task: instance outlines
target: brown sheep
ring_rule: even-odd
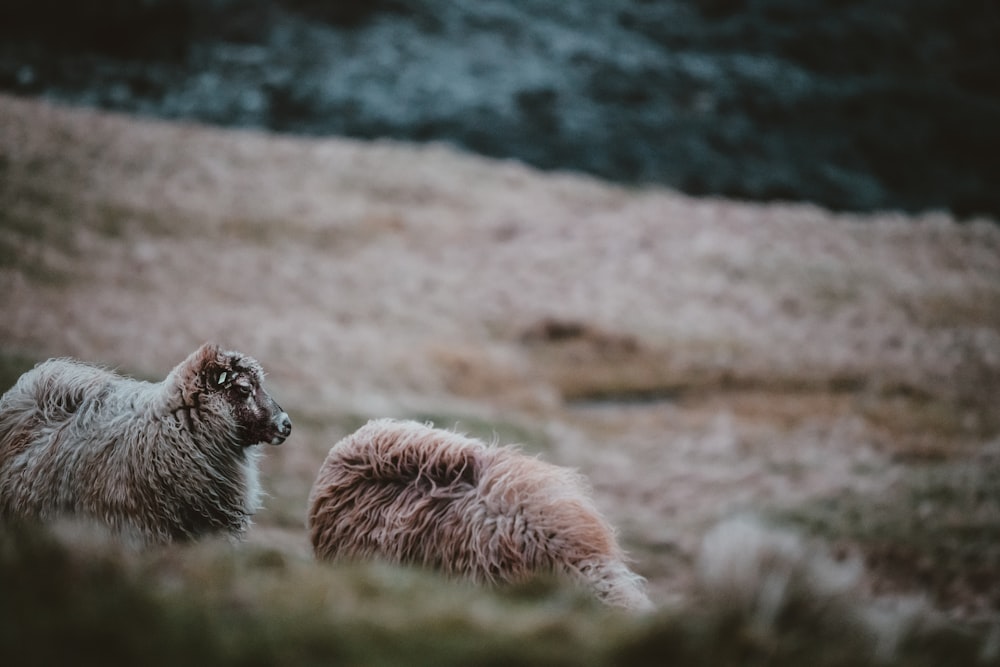
[[[263,371],[254,358],[207,343],[174,368],[162,383],[149,383],[126,378],[102,368],[65,358],[45,361],[26,373],[0,399],[0,519],[50,520],[74,516],[103,523],[126,543],[138,546],[188,540],[219,532],[241,537],[261,504],[257,465],[260,443],[281,444],[291,432],[291,420],[262,387]]]
[[[611,527],[596,510],[580,474],[524,455],[514,446],[495,447],[473,438],[411,421],[374,420],[332,447],[311,490],[307,523],[316,556],[321,560],[376,558],[396,563],[420,565],[478,583],[500,584],[517,583],[543,573],[563,573],[593,591],[599,599],[611,605],[634,610],[650,610],[651,604],[643,589],[643,579],[629,570]]]

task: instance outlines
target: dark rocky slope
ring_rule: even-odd
[[[483,1],[389,0],[362,3],[312,0],[111,0],[97,4],[64,0],[7,0],[0,8],[0,89],[151,115],[306,134],[447,141],[486,155],[517,158],[544,168],[580,170],[621,182],[666,184],[696,195],[719,194],[737,198],[808,200],[839,210],[947,209],[962,217],[979,214],[1000,217],[1000,8],[990,0],[671,0]]]

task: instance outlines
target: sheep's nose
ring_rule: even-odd
[[[291,431],[292,427],[291,421],[287,413],[282,412],[276,416],[273,422],[276,432],[270,441],[270,445],[280,445],[286,440]]]
[[[283,412],[278,418],[278,431],[283,437],[287,437],[290,433],[292,428],[292,424],[288,414]]]

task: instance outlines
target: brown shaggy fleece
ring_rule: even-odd
[[[316,556],[323,560],[377,558],[392,562],[421,565],[476,582],[496,584],[517,583],[542,573],[562,573],[590,588],[599,599],[611,605],[634,610],[651,609],[641,578],[630,571],[612,529],[593,505],[585,480],[578,473],[525,455],[513,446],[494,446],[463,435],[412,421],[374,420],[331,448],[310,493],[308,526]]]

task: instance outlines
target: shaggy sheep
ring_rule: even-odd
[[[290,418],[262,388],[263,371],[255,359],[207,343],[171,371],[164,381],[155,384],[133,380],[95,366],[68,359],[51,359],[26,372],[0,400],[0,519],[51,520],[62,517],[78,517],[101,522],[126,543],[138,545],[185,541],[216,532],[243,535],[260,503],[257,463],[260,443],[281,444],[291,432]]]
[[[525,455],[513,446],[494,447],[474,438],[412,422],[382,419],[372,421],[332,447],[311,490],[307,523],[316,556],[323,560],[372,558],[424,566],[476,582],[495,584],[518,583],[540,573],[563,573],[593,591],[604,603],[632,610],[649,610],[652,606],[643,589],[643,579],[629,570],[611,527],[598,513],[579,474]]]

